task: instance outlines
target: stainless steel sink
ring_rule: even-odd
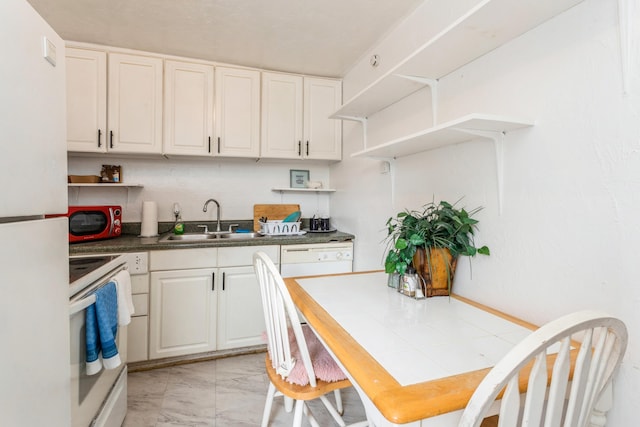
[[[196,241],[213,240],[218,237],[214,234],[190,233],[179,235],[170,234],[160,239],[160,241]]]
[[[235,233],[222,234],[218,237],[224,239],[250,239],[263,237],[263,235],[259,233],[254,232],[242,233],[237,233],[233,232]]]
[[[258,233],[248,233],[215,232],[211,233],[187,233],[179,235],[170,234],[159,239],[160,242],[170,241],[173,242],[188,242],[207,241],[219,239],[250,239],[262,237],[262,235]]]

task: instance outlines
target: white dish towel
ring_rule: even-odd
[[[131,315],[134,314],[134,310],[131,287],[131,280],[129,272],[126,270],[122,270],[115,275],[112,279],[116,284],[117,289],[118,309],[118,325],[123,326],[128,325],[131,321]]]

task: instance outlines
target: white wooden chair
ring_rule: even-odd
[[[610,382],[621,361],[627,346],[627,331],[624,323],[601,312],[581,311],[560,318],[541,327],[511,350],[485,377],[472,396],[459,423],[459,427],[479,427],[499,393],[504,390],[500,404],[498,427],[524,426],[567,427],[583,427],[589,425],[604,425],[604,421],[591,420],[593,410],[606,388],[611,386]],[[572,358],[576,359],[572,377],[570,367]],[[521,392],[527,383],[526,390]]]
[[[295,401],[293,427],[301,427],[302,415],[304,413],[313,427],[320,427],[305,402],[319,398],[340,427],[346,425],[340,414],[343,410],[340,389],[352,386],[348,379],[337,381],[327,382],[316,378],[306,339],[294,304],[283,280],[270,258],[264,252],[256,252],[253,257],[255,273],[259,281],[267,331],[268,351],[265,362],[270,383],[263,415],[262,427],[268,427],[273,400],[277,396],[284,396],[286,412],[291,412],[291,400]],[[287,379],[296,363],[303,363],[310,383],[305,386],[289,383]],[[289,334],[293,332],[301,360],[296,360],[292,353]],[[334,391],[337,409],[325,395]],[[368,426],[367,421],[355,424],[351,426]]]

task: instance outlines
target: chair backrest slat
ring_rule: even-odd
[[[502,400],[499,417],[506,426],[512,423],[516,423],[519,418],[520,401],[519,382],[517,376],[514,376],[507,385]]]
[[[309,382],[312,387],[316,387],[317,383],[310,356],[295,306],[283,280],[270,258],[263,252],[259,251],[253,255],[254,269],[259,282],[263,305],[269,354],[274,368],[283,378],[287,376],[296,363],[303,363],[309,378]],[[297,360],[293,357],[290,342],[291,332],[295,338],[301,360]]]
[[[527,393],[526,395],[523,413],[523,418],[530,426],[540,426],[546,396],[547,384],[547,366],[546,351],[541,351],[536,357],[531,372],[529,376]]]
[[[575,364],[570,395],[568,401],[567,410],[565,418],[564,427],[578,426],[581,409],[581,404],[584,398],[585,389],[587,384],[592,356],[592,349],[593,329],[586,329]]]
[[[544,427],[560,427],[561,425],[569,378],[570,370],[571,355],[570,351],[571,347],[571,338],[565,337],[561,342],[560,349],[555,359],[553,370],[553,374],[549,391],[547,406],[547,412]]]
[[[624,323],[603,313],[592,311],[581,311],[562,317],[539,328],[512,349],[485,377],[470,400],[460,420],[459,427],[478,427],[501,390],[505,389],[500,408],[499,427],[531,426],[560,427],[584,427],[588,425],[594,407],[615,373],[626,350],[628,335]],[[518,388],[518,379],[523,368],[534,360],[529,376],[524,399],[520,399]],[[548,379],[547,356],[557,354]],[[569,380],[572,355],[577,351],[572,376]],[[581,342],[578,350],[572,347],[579,333]],[[520,411],[521,400],[525,401]],[[540,423],[544,416],[544,424]]]

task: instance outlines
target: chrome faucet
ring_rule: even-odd
[[[203,212],[207,212],[207,207],[210,202],[214,202],[216,204],[217,208],[216,230],[218,232],[222,231],[221,230],[220,217],[220,204],[214,199],[208,199],[205,203],[203,207]]]

